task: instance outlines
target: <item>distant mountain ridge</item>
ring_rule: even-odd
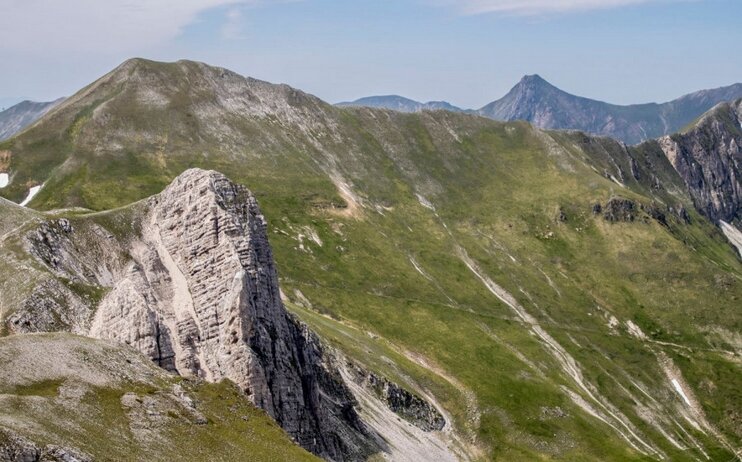
[[[61,98],[54,101],[48,102],[42,102],[24,101],[13,106],[1,112],[0,113],[0,140],[4,140],[18,133],[33,123],[40,118],[50,110],[65,99]]]
[[[740,83],[725,87],[695,92],[663,104],[650,103],[624,106],[611,104],[569,94],[552,85],[538,75],[526,76],[504,97],[485,106],[476,112],[481,115],[498,120],[525,120],[541,128],[554,129],[572,129],[615,138],[629,144],[634,144],[676,132],[695,120],[718,103],[729,101],[742,97],[742,87]]]
[[[626,105],[616,105],[571,94],[559,89],[538,75],[526,75],[503,97],[477,110],[468,111],[455,107],[432,107],[431,103],[421,103],[401,97],[374,97],[362,98],[352,103],[342,103],[338,106],[364,106],[390,109],[406,112],[417,112],[428,109],[442,109],[475,113],[496,120],[507,121],[524,120],[540,128],[578,130],[592,134],[611,137],[629,144],[635,144],[679,131],[719,103],[732,101],[742,97],[742,83],[691,93],[662,104],[653,103]]]
[[[413,113],[425,110],[446,110],[454,112],[464,112],[466,111],[445,101],[430,101],[425,103],[406,98],[398,95],[384,95],[382,96],[374,96],[362,98],[349,102],[343,102],[336,104],[336,106],[345,107],[364,107],[381,108],[395,110],[401,112]]]

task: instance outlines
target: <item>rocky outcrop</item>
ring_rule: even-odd
[[[716,223],[720,221],[731,222],[742,219],[742,99],[732,104],[721,104],[708,113],[691,129],[687,132],[659,139],[660,148],[683,180],[698,211]]]
[[[626,198],[614,197],[609,200],[605,205],[598,210],[602,210],[604,219],[611,222],[632,222],[636,219],[637,206],[635,202]]]
[[[639,219],[644,223],[648,223],[653,220],[666,227],[672,224],[690,224],[690,217],[686,209],[681,203],[674,206],[653,202],[648,204],[638,203],[630,199],[619,197],[612,197],[604,205],[599,203],[593,204],[592,209],[593,215],[602,215],[605,220],[611,222],[632,222]]]
[[[446,424],[445,418],[435,407],[425,400],[385,378],[363,368],[351,362],[347,362],[346,366],[352,376],[352,380],[357,384],[371,391],[395,413],[422,430],[428,432],[442,430]]]
[[[10,332],[17,334],[35,332],[48,332],[67,331],[79,334],[87,333],[90,324],[89,320],[94,310],[93,306],[59,280],[51,278],[36,285],[28,297],[23,300],[21,308],[12,313],[7,319],[6,326]]]
[[[0,461],[13,462],[93,462],[92,458],[76,449],[66,448],[53,445],[49,445],[41,447],[26,438],[6,430],[0,429]]]
[[[266,411],[302,446],[329,460],[361,459],[378,449],[369,437],[354,408],[354,399],[338,375],[326,365],[319,341],[303,326],[286,312],[280,299],[277,274],[266,232],[266,222],[250,192],[218,173],[194,169],[184,172],[162,193],[149,200],[142,222],[141,239],[132,245],[130,262],[98,307],[90,332],[92,336],[124,342],[137,348],[161,366],[185,376],[200,377],[210,381],[232,380],[247,394],[252,402]]]
[[[9,316],[6,326],[13,333],[69,331],[131,345],[161,367],[182,376],[217,382],[227,378],[236,384],[255,405],[263,409],[301,446],[328,460],[363,460],[378,452],[394,453],[411,448],[421,449],[420,438],[442,444],[440,435],[420,436],[443,429],[447,421],[428,401],[381,377],[354,365],[352,382],[343,372],[347,361],[336,351],[325,352],[319,339],[284,308],[280,297],[278,278],[266,232],[267,224],[252,193],[216,172],[193,169],[183,173],[161,193],[124,210],[94,219],[60,218],[42,222],[23,236],[25,251],[48,270],[50,277],[36,284],[20,308]],[[396,446],[389,447],[378,416],[408,421],[420,435],[409,436],[409,430],[394,431]],[[358,385],[370,392],[360,394],[365,404],[376,409],[374,426],[369,426],[359,417]]]

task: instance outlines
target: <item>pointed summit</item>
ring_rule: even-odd
[[[545,91],[569,95],[553,85],[543,78],[538,74],[524,75],[521,79],[510,91],[503,99],[524,92],[541,92]]]
[[[612,137],[629,144],[635,144],[680,130],[718,103],[742,97],[742,84],[693,93],[663,104],[654,103],[620,106],[573,95],[556,87],[537,74],[523,76],[519,82],[502,98],[483,107],[476,112],[482,116],[505,121],[524,120],[540,128],[581,130],[587,133]]]
[[[521,85],[547,85],[552,86],[544,79],[538,74],[531,74],[529,75],[524,75],[521,79],[519,83]]]
[[[572,128],[569,124],[565,125],[553,126],[551,122],[544,119],[544,114],[552,114],[552,106],[571,105],[568,100],[580,98],[564,92],[551,84],[537,74],[523,76],[519,82],[502,98],[485,106],[478,111],[479,114],[498,120],[504,120],[508,121],[519,120],[529,121],[540,127],[549,128]]]

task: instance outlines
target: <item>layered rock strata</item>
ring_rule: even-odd
[[[219,173],[193,169],[182,174],[165,191],[149,200],[142,223],[141,239],[132,245],[130,262],[122,271],[122,275],[99,305],[90,332],[91,336],[120,341],[134,346],[163,367],[185,376],[200,377],[210,381],[231,380],[244,390],[252,402],[266,411],[302,446],[323,457],[334,460],[357,459],[376,451],[354,408],[354,399],[339,377],[324,364],[322,350],[316,338],[286,312],[280,299],[277,274],[266,232],[266,222],[255,199],[247,189],[231,182]]]
[[[684,133],[661,138],[658,143],[668,159],[685,183],[697,209],[703,214],[716,223],[722,220],[730,223],[742,219],[742,99],[735,103],[721,104],[707,114],[692,128]]]

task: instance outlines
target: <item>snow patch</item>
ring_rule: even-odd
[[[686,405],[690,407],[691,403],[689,399],[685,393],[677,379],[673,378],[671,382],[677,392],[681,397],[686,404]]]
[[[31,187],[27,196],[19,205],[25,207],[35,196],[41,189],[43,185],[38,185],[40,186],[35,186]]]
[[[7,186],[9,182],[9,175],[6,173],[0,173],[0,188],[3,188]]]
[[[727,238],[736,248],[741,257],[742,255],[742,232],[732,225],[724,221],[720,221],[719,223],[722,231]]]

